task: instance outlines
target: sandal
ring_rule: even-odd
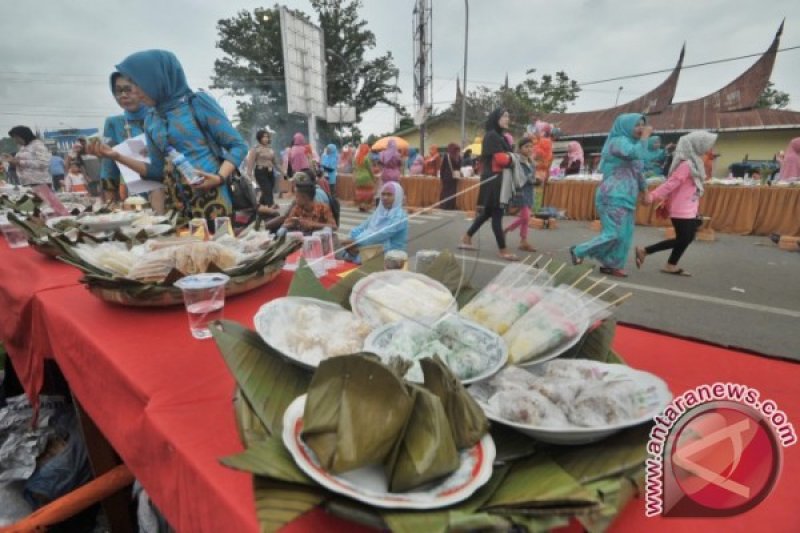
[[[635,247],[635,262],[637,269],[640,269],[645,260],[647,253],[645,249],[639,247]]]
[[[622,278],[627,278],[628,274],[621,269],[608,267],[602,267],[598,270],[604,274]]]
[[[519,250],[526,252],[532,253],[537,251],[536,248],[529,244],[529,243],[526,242],[521,244],[520,243]]]
[[[457,247],[458,249],[472,251],[476,251],[478,248],[474,245],[470,243],[465,243],[461,242]]]
[[[569,248],[569,252],[572,264],[572,265],[576,266],[579,265],[583,263],[583,258],[578,258],[576,254],[575,253],[575,246],[573,246]]]
[[[676,270],[668,270],[663,268],[662,267],[661,272],[667,274],[687,277],[691,277],[691,274],[680,268]]]
[[[511,262],[519,261],[519,257],[518,257],[512,253],[500,253],[498,254],[500,258],[505,260]]]

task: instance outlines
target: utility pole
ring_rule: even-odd
[[[469,0],[465,0],[465,30],[464,53],[464,63],[463,84],[461,108],[461,122],[460,126],[461,134],[461,149],[463,150],[466,145],[466,134],[465,125],[466,105],[467,83],[468,48],[469,13]]]
[[[431,110],[432,82],[433,77],[432,58],[432,8],[429,0],[417,0],[413,12],[414,74],[415,100],[417,107],[417,114],[415,121],[420,131],[420,152],[424,154],[425,136],[425,122]]]

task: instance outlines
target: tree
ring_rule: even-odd
[[[571,80],[564,71],[557,71],[554,79],[550,74],[543,75],[540,80],[529,77],[515,87],[514,91],[520,100],[526,104],[534,114],[560,113],[565,112],[569,103],[574,102],[581,89],[575,80]],[[530,69],[525,73],[529,76],[535,73],[536,69]]]
[[[0,153],[5,153],[9,154],[14,153],[18,150],[18,147],[14,141],[14,140],[9,137],[4,137],[0,139]]]
[[[789,94],[772,88],[774,84],[770,81],[760,95],[755,107],[759,108],[782,109],[788,107],[790,100]]]
[[[237,105],[237,116],[240,130],[246,135],[252,135],[254,129],[268,125],[275,130],[274,142],[278,147],[287,144],[293,132],[306,130],[304,117],[287,114],[283,56],[281,41],[279,5],[267,9],[258,8],[251,12],[242,10],[234,17],[220,20],[217,25],[219,39],[216,44],[225,56],[215,61],[213,86],[227,90],[239,99]],[[356,106],[357,118],[380,102],[399,108],[391,96],[400,90],[393,82],[397,71],[390,53],[368,61],[364,56],[377,45],[374,34],[366,28],[367,22],[359,18],[360,0],[312,0],[311,4],[317,14],[326,45],[326,73],[328,105],[344,104]],[[337,138],[332,128],[323,122],[318,129],[322,142]],[[360,138],[358,128],[350,128],[346,136],[351,139]],[[292,12],[305,20],[311,19],[302,12]]]

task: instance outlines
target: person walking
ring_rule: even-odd
[[[331,143],[326,146],[321,159],[321,167],[330,187],[330,193],[334,198],[336,195],[336,187],[339,164],[339,155],[338,150],[335,144]]]
[[[532,157],[533,149],[533,139],[529,136],[525,136],[518,142],[518,151],[520,158],[520,166],[526,177],[526,181],[521,190],[512,200],[512,206],[519,208],[519,213],[517,217],[510,225],[505,228],[504,232],[508,233],[519,227],[520,238],[521,240],[519,250],[526,252],[534,252],[537,250],[528,242],[529,226],[531,213],[534,203],[535,163]]]
[[[503,169],[510,167],[512,147],[508,143],[503,134],[508,127],[510,119],[508,111],[503,108],[496,108],[488,117],[485,125],[486,133],[483,139],[481,156],[482,168],[477,205],[479,212],[458,247],[467,250],[477,250],[471,239],[484,223],[491,220],[492,230],[496,240],[500,258],[509,261],[515,261],[519,258],[507,250],[502,224],[504,210],[501,205],[502,173]]]
[[[647,195],[646,203],[661,201],[666,204],[670,219],[675,230],[675,238],[662,241],[643,248],[635,247],[636,265],[639,269],[648,255],[665,250],[671,250],[671,254],[661,271],[668,274],[690,276],[688,272],[678,267],[678,262],[694,238],[701,221],[697,216],[700,198],[703,196],[706,173],[703,162],[703,156],[711,151],[718,136],[706,131],[694,131],[680,138],[677,145],[667,181]]]
[[[441,209],[448,210],[456,210],[456,199],[458,183],[456,175],[460,176],[461,160],[461,151],[458,145],[454,143],[449,143],[446,149],[445,155],[440,170],[441,182],[440,205]]]
[[[646,191],[646,182],[643,175],[643,164],[647,151],[647,139],[652,132],[652,127],[647,126],[644,115],[636,113],[628,113],[617,116],[602,150],[600,167],[604,178],[595,195],[596,208],[601,220],[602,228],[600,235],[586,242],[570,247],[569,251],[573,265],[581,264],[586,256],[597,259],[601,264],[600,272],[617,277],[627,277],[627,273],[623,270],[632,244],[635,219],[635,210],[639,193]]]
[[[254,178],[260,189],[259,205],[275,208],[274,193],[276,178],[276,158],[275,153],[271,145],[271,136],[269,132],[265,130],[259,130],[256,134],[256,139],[257,143],[249,152],[246,159],[246,175]]]

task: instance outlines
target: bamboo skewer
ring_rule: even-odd
[[[608,279],[604,276],[596,281],[585,290],[583,292],[584,294],[588,294],[593,289],[601,283]]]
[[[616,300],[608,304],[608,307],[610,307],[618,305],[626,300],[632,296],[633,294],[634,293],[630,292],[622,296]]]
[[[584,279],[590,274],[592,273],[592,270],[586,270],[579,278],[575,280],[571,286],[573,288],[574,288]],[[563,268],[564,264],[562,264]]]

